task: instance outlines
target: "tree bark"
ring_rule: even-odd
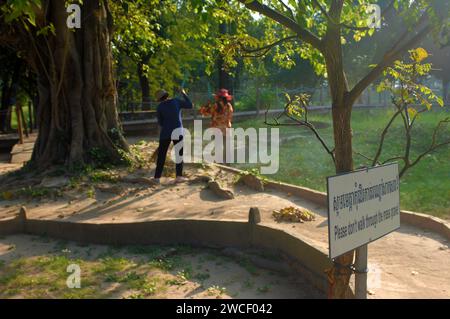
[[[324,54],[326,62],[328,78],[332,103],[332,110],[333,126],[335,149],[335,163],[336,173],[341,173],[353,171],[353,156],[352,141],[351,118],[353,103],[349,98],[349,85],[344,70],[340,30],[338,26],[330,24],[327,31],[325,43]],[[354,257],[354,250],[336,258],[333,268],[329,272],[329,298],[349,298],[354,296],[349,286],[350,278],[352,274],[350,267],[353,263]],[[333,12],[339,12],[338,8]]]
[[[56,31],[44,37],[22,30],[22,36],[31,44],[29,60],[37,75],[39,99],[37,121],[39,125],[38,137],[33,151],[32,162],[42,168],[55,164],[63,164],[71,167],[97,161],[101,157],[115,163],[121,160],[120,149],[129,150],[121,131],[117,111],[117,95],[112,66],[111,39],[112,23],[107,1],[85,0],[82,6],[82,25],[80,29],[68,30],[66,23],[67,15],[64,1],[45,0],[42,6],[48,10],[41,17],[43,23],[53,23]]]
[[[337,101],[333,101],[332,106],[333,127],[335,147],[335,157],[336,173],[341,173],[353,171],[353,158],[352,139],[351,118],[352,106],[348,100],[342,95]],[[335,259],[335,264],[329,275],[329,298],[349,298],[353,297],[353,293],[349,287],[349,283],[352,272],[350,267],[353,263],[354,257],[354,250]]]

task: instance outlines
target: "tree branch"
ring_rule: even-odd
[[[350,102],[353,103],[367,87],[381,75],[385,69],[393,63],[403,55],[407,50],[412,48],[424,38],[432,29],[431,25],[428,25],[420,31],[403,45],[396,50],[397,43],[390,51],[386,53],[382,60],[362,79],[358,82],[350,92],[349,95]]]
[[[252,49],[248,48],[242,47],[242,50],[247,53],[256,53],[262,51],[264,51],[263,55],[267,54],[268,51],[274,47],[279,45],[287,41],[298,40],[298,36],[296,35],[287,37],[281,39],[270,44],[266,45],[262,47]]]
[[[278,2],[282,4],[285,9],[286,7],[286,9],[290,14],[292,19],[295,19],[295,16],[293,11],[286,3],[285,4],[283,0],[278,0]]]
[[[329,22],[336,24],[337,24],[330,16],[323,6],[317,1],[319,0],[313,0],[313,3],[326,18]]]
[[[263,15],[279,23],[292,31],[298,35],[302,40],[311,45],[320,51],[322,51],[323,47],[321,39],[311,32],[307,30],[302,27],[292,19],[271,8],[264,4],[257,1],[248,2],[248,0],[237,0],[245,5],[249,9],[258,12]]]
[[[437,135],[440,129],[443,124],[450,123],[450,118],[446,118],[446,119],[440,121],[436,127],[435,127],[432,138],[432,141],[428,149],[417,157],[411,164],[409,160],[405,163],[407,163],[400,173],[400,177],[401,176],[410,168],[416,165],[423,157],[441,147],[446,145],[450,145],[450,139],[444,142],[440,143],[436,143],[437,137]]]
[[[392,117],[382,132],[380,139],[379,146],[378,146],[376,154],[372,162],[372,167],[380,163],[378,161],[381,155],[385,138],[388,131],[390,127],[394,121],[397,117],[402,111],[400,108]]]

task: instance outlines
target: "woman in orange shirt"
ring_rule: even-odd
[[[213,104],[209,102],[205,105],[201,107],[199,111],[202,115],[207,116],[211,116],[211,127],[218,128],[222,132],[223,136],[223,146],[225,146],[223,154],[223,163],[226,163],[226,150],[229,149],[229,140],[228,135],[227,128],[231,128],[232,125],[233,107],[231,103],[232,97],[226,89],[220,89],[215,95],[215,101]]]

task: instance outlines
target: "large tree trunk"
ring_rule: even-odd
[[[56,1],[46,0],[41,7],[48,8],[44,21],[55,26],[56,34],[43,37],[30,36],[34,50],[31,60],[37,72],[39,99],[38,114],[39,132],[31,160],[41,168],[54,164],[77,165],[106,158],[112,162],[119,162],[121,158],[119,149],[127,150],[127,144],[122,135],[117,113],[117,94],[113,74],[111,47],[111,33],[112,23],[107,1],[93,0],[84,0],[82,8],[82,27],[73,31],[68,29],[66,23],[67,16],[64,1]]]

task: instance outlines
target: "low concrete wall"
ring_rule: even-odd
[[[431,216],[420,213],[413,212],[407,211],[401,211],[401,222],[431,231],[435,233],[439,234],[449,240],[450,240],[450,223],[436,217]]]
[[[253,224],[249,222],[235,221],[189,220],[165,220],[130,223],[112,223],[104,224],[82,223],[48,220],[39,220],[31,219],[18,215],[16,218],[0,221],[0,235],[6,235],[22,233],[45,236],[74,241],[82,243],[119,245],[136,244],[187,244],[201,247],[224,248],[234,247],[242,249],[255,248],[268,251],[279,256],[288,258],[290,262],[295,262],[293,270],[302,272],[307,280],[325,295],[327,287],[327,280],[324,270],[331,267],[331,263],[326,253],[311,246],[306,241],[291,235],[281,230],[275,229],[263,224]]]
[[[18,214],[15,218],[11,218],[5,219],[0,220],[0,236],[5,236],[24,232],[25,230],[25,222],[22,217]]]
[[[407,211],[401,211],[400,213],[401,223],[408,224],[414,226],[437,233],[450,241],[450,223],[436,217],[424,214]],[[265,183],[266,187],[293,194],[301,197],[319,205],[327,207],[328,204],[327,193],[321,192],[304,187],[283,183],[281,182],[269,181]],[[243,171],[238,169],[218,164],[214,164],[224,170],[237,174],[243,173]]]

